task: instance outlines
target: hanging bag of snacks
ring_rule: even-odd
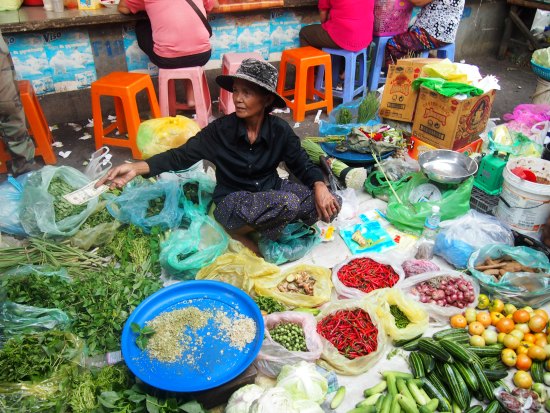
[[[427,312],[419,303],[412,299],[406,297],[399,289],[391,288],[382,291],[378,299],[378,306],[376,310],[377,315],[381,321],[385,331],[392,340],[405,340],[412,339],[424,333],[428,327],[429,323],[429,317]]]
[[[394,286],[404,279],[405,275],[401,266],[402,258],[394,251],[381,254],[372,253],[354,256],[333,268],[332,279],[338,298],[344,299],[359,298],[364,296],[372,291],[384,288],[390,288]]]
[[[316,307],[330,301],[332,288],[331,275],[330,270],[324,267],[301,264],[295,266],[284,272],[273,274],[269,276],[258,278],[255,282],[254,287],[255,291],[258,295],[272,297],[282,303],[292,307]]]
[[[323,348],[323,342],[316,330],[317,322],[312,314],[294,311],[286,311],[270,314],[264,317],[265,329],[265,337],[255,363],[257,368],[266,375],[272,377],[277,377],[283,366],[289,364],[293,365],[301,361],[314,362],[320,358]]]
[[[437,322],[447,323],[449,318],[454,315],[462,313],[464,308],[469,307],[475,307],[477,304],[477,298],[480,292],[479,284],[476,279],[459,272],[450,270],[445,270],[426,273],[414,276],[407,279],[400,284],[400,288],[409,296],[420,302],[422,306],[429,314],[431,319]]]
[[[343,375],[358,375],[367,371],[379,360],[384,353],[388,343],[385,332],[379,321],[373,306],[368,302],[373,298],[367,296],[357,300],[342,300],[326,305],[317,317],[317,332],[322,336],[323,346],[323,351],[318,364],[322,367]]]

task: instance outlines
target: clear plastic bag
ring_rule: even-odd
[[[0,209],[0,232],[2,232],[14,235],[25,236],[27,235],[21,224],[19,216],[20,205],[22,199],[23,189],[28,177],[28,173],[15,178],[9,175],[8,178],[4,183],[0,184],[0,199],[2,207]]]
[[[113,222],[104,222],[92,227],[79,230],[71,239],[71,244],[76,247],[86,250],[90,250],[91,248],[107,244],[111,242],[116,234],[116,230],[121,226],[121,223],[113,218]],[[106,207],[106,201],[101,201],[94,212],[94,214]]]
[[[319,359],[323,350],[323,344],[321,336],[316,332],[317,322],[314,316],[310,314],[302,312],[284,311],[286,312],[273,313],[264,317],[265,331],[263,343],[255,362],[256,367],[264,374],[270,377],[276,377],[280,372],[282,367],[287,364],[295,364],[301,361],[314,362]],[[268,331],[283,322],[299,324],[303,330],[308,351],[292,351],[288,350],[283,346],[272,339]]]
[[[550,264],[547,256],[543,253],[527,247],[514,247],[506,245],[486,245],[472,254],[468,262],[468,269],[472,275],[480,284],[482,289],[497,297],[501,297],[507,302],[522,306],[526,305],[539,307],[550,301],[550,279],[548,275],[550,271]],[[494,259],[500,258],[504,256],[508,256],[523,265],[528,267],[540,269],[540,273],[522,272],[509,272],[503,275],[498,281],[493,277],[475,269],[476,266],[484,262],[487,257]]]
[[[319,136],[340,135],[348,135],[352,130],[354,128],[367,125],[371,126],[381,123],[380,119],[378,116],[364,124],[362,123],[357,123],[359,107],[363,100],[363,98],[359,98],[339,105],[330,112],[327,121],[320,120],[319,125]],[[347,124],[339,124],[337,120],[339,116],[339,114],[343,109],[350,110],[352,117],[352,121]]]
[[[303,257],[317,245],[321,242],[321,237],[319,231],[314,227],[308,226],[301,222],[295,222],[287,225],[284,229],[280,237],[275,241],[269,239],[264,237],[259,238],[258,246],[260,251],[266,261],[279,265],[290,261],[294,261]]]
[[[88,184],[90,180],[83,173],[69,166],[54,167],[47,165],[40,170],[30,174],[24,188],[20,209],[20,216],[21,223],[26,233],[33,236],[73,236],[82,224],[94,211],[98,202],[98,198],[94,198],[87,202],[86,207],[80,213],[55,221],[54,197],[47,191],[53,178],[60,178],[75,189],[80,188]]]
[[[330,301],[332,289],[331,272],[329,269],[323,267],[301,264],[293,267],[282,273],[273,274],[269,276],[259,277],[254,284],[254,290],[258,295],[271,297],[282,303],[292,307],[316,307]],[[305,272],[315,279],[312,294],[310,295],[297,292],[283,292],[278,289],[279,285],[286,280],[289,276],[301,272]]]
[[[333,268],[332,273],[332,281],[337,295],[339,299],[356,299],[364,297],[368,294],[355,288],[345,286],[340,280],[338,276],[338,273],[343,266],[348,264],[352,260],[360,258],[370,258],[378,263],[390,266],[398,274],[399,279],[394,286],[399,286],[401,282],[405,279],[405,275],[401,266],[404,256],[396,251],[389,251],[382,254],[371,253],[355,255],[347,259]]]
[[[400,285],[400,289],[415,300],[420,303],[423,308],[427,311],[431,319],[435,321],[436,323],[447,324],[450,317],[456,314],[461,314],[465,309],[453,306],[441,306],[434,303],[422,303],[418,294],[414,293],[414,289],[421,283],[443,277],[461,278],[466,280],[472,284],[473,288],[474,301],[467,306],[472,307],[476,307],[480,290],[479,282],[474,278],[459,272],[450,270],[438,271],[425,273],[410,277],[403,281]]]
[[[367,296],[360,299],[348,300],[340,300],[333,302],[327,304],[316,318],[318,323],[322,321],[326,316],[341,310],[352,310],[360,308],[369,314],[372,322],[376,327],[378,331],[377,336],[377,349],[366,356],[358,357],[354,359],[350,359],[339,353],[338,349],[324,337],[321,337],[323,344],[323,351],[320,359],[318,363],[321,367],[334,371],[338,374],[347,375],[358,375],[367,371],[378,362],[384,353],[388,346],[388,341],[384,330],[377,316],[374,308],[375,296]]]
[[[464,215],[453,220],[446,221],[441,223],[441,230],[435,239],[434,254],[442,257],[456,268],[466,268],[471,254],[476,250],[486,245],[495,244],[504,244],[514,246],[514,237],[510,229],[495,217],[490,215],[483,214],[474,210],[470,210]]]
[[[502,386],[494,389],[494,394],[504,411],[510,413],[538,413],[544,409],[538,394],[535,391],[527,389],[517,388],[510,392]]]

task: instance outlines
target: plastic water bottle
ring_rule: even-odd
[[[115,351],[104,354],[91,357],[86,357],[84,360],[84,365],[87,367],[95,367],[100,368],[119,363],[123,360],[122,356],[121,351]]]
[[[426,218],[421,236],[417,243],[417,250],[415,258],[420,259],[429,259],[433,258],[433,250],[435,243],[435,239],[439,230],[439,226],[441,219],[440,210],[440,206],[432,206],[432,210],[431,214]]]

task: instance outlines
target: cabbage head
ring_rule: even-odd
[[[251,406],[253,402],[259,398],[263,393],[264,389],[259,386],[255,384],[249,384],[241,388],[234,392],[228,401],[225,411],[225,413],[248,413]]]
[[[317,371],[315,364],[302,361],[295,365],[284,365],[277,379],[277,387],[281,387],[287,390],[294,401],[302,400],[306,400],[315,402],[321,404],[324,400],[328,390],[328,381],[322,374]]]
[[[257,399],[252,404],[252,405],[248,413],[302,413],[293,407],[293,401],[287,391],[280,387],[275,387],[267,390]]]

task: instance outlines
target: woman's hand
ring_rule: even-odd
[[[315,203],[317,211],[319,218],[325,222],[329,222],[336,216],[340,209],[340,205],[338,203],[336,199],[330,192],[327,187],[325,183],[319,181],[314,184]]]
[[[122,164],[113,168],[95,184],[96,188],[104,184],[108,185],[111,189],[116,188],[121,188],[138,175],[148,174],[150,170],[149,165],[145,162],[141,161],[139,162]]]

